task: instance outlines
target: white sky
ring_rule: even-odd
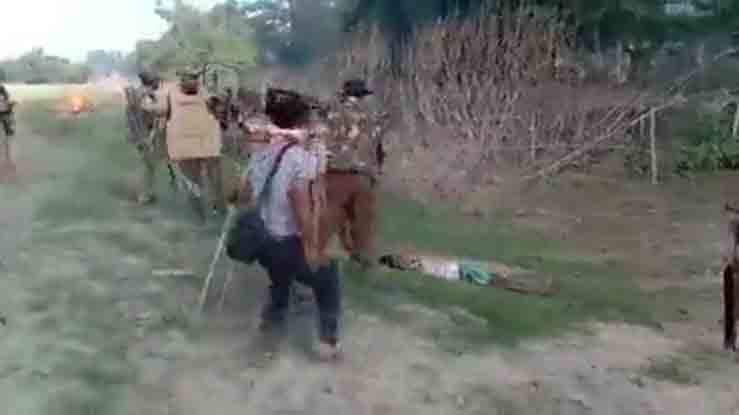
[[[34,47],[43,47],[46,53],[76,60],[84,59],[88,50],[96,49],[132,51],[137,41],[143,38],[155,38],[165,30],[165,23],[154,14],[155,0],[0,0],[3,4],[0,28],[0,58],[14,57],[27,51]],[[218,3],[218,0],[187,0],[187,2],[202,8],[209,8]]]

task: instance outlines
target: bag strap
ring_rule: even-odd
[[[280,149],[273,164],[271,169],[263,185],[259,195],[257,197],[257,201],[259,201],[265,193],[271,184],[272,179],[276,174],[278,170],[284,155],[291,148],[298,143],[294,141],[290,141]]]

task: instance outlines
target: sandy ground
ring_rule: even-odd
[[[583,331],[510,349],[492,346],[479,353],[444,347],[423,334],[429,326],[442,333],[455,325],[450,315],[418,306],[406,310],[412,319],[395,324],[349,309],[345,321],[345,360],[336,364],[321,364],[311,359],[312,310],[296,310],[287,340],[273,355],[267,355],[254,326],[267,283],[260,270],[241,270],[223,312],[212,311],[196,323],[181,325],[176,321],[196,304],[197,285],[172,278],[150,276],[152,268],[182,265],[197,251],[207,258],[210,248],[200,249],[191,225],[168,218],[166,210],[157,207],[130,214],[113,216],[103,224],[92,221],[51,229],[36,215],[38,199],[53,186],[57,167],[85,157],[68,149],[49,147],[41,137],[26,136],[17,141],[19,171],[26,184],[26,190],[0,193],[0,299],[0,402],[9,403],[7,414],[94,413],[147,414],[487,414],[739,414],[738,369],[733,357],[720,350],[720,283],[714,271],[721,218],[705,220],[713,205],[700,199],[690,206],[701,211],[679,212],[670,196],[654,193],[645,201],[626,194],[608,198],[582,198],[573,208],[561,188],[559,200],[541,192],[519,202],[528,209],[517,213],[517,222],[549,233],[560,232],[577,249],[592,248],[597,240],[597,253],[628,259],[644,273],[644,286],[650,289],[679,286],[691,293],[684,307],[685,319],[656,330],[620,324],[591,324]],[[617,195],[603,184],[588,183],[569,192],[593,191]],[[149,248],[121,250],[122,237],[143,244]],[[167,259],[148,254],[159,247],[172,253]],[[44,244],[30,244],[37,233],[44,233]],[[650,368],[669,372],[662,377],[649,375]]]

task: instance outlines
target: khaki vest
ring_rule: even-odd
[[[167,148],[170,159],[177,161],[189,159],[219,157],[221,153],[221,139],[218,121],[207,111],[206,100],[202,95],[187,95],[181,92],[177,87],[173,87],[170,91],[169,95],[171,107],[171,118],[167,125]]]

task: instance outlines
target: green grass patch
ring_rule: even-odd
[[[496,261],[511,265],[521,266],[554,280],[560,290],[554,296],[546,297],[519,294],[492,287],[479,287],[464,283],[443,281],[411,272],[378,272],[374,275],[350,274],[346,285],[354,302],[368,309],[388,310],[398,303],[416,302],[436,308],[445,309],[459,307],[486,321],[487,325],[482,328],[473,323],[467,335],[483,340],[512,345],[526,338],[553,335],[589,320],[622,321],[637,324],[654,324],[655,311],[648,296],[641,292],[633,280],[616,264],[598,265],[586,260],[577,261],[575,255],[565,255],[565,248],[556,242],[517,230],[507,224],[464,218],[447,205],[430,208],[395,197],[386,195],[382,201],[381,247],[411,246],[420,251],[465,258]]]

